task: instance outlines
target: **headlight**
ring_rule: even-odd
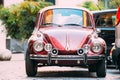
[[[102,51],[103,49],[102,45],[98,42],[94,43],[93,43],[92,47],[92,51],[96,53],[98,53]]]
[[[83,49],[85,53],[89,52],[90,48],[90,45],[86,44],[83,46]]]
[[[34,50],[38,52],[43,50],[43,43],[41,42],[36,41],[33,45]]]
[[[51,51],[52,49],[52,45],[50,43],[46,43],[48,44],[45,44],[44,49],[47,51]]]

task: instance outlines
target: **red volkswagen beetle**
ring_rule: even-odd
[[[37,68],[43,66],[55,65],[62,66],[88,66],[88,71],[93,72],[93,71],[96,72],[97,76],[100,77],[105,77],[106,75],[105,57],[106,49],[106,45],[105,41],[101,38],[99,38],[97,34],[100,31],[95,29],[95,24],[93,18],[93,16],[91,12],[84,8],[72,7],[67,7],[49,6],[51,7],[47,7],[41,10],[40,11],[38,14],[35,27],[33,32],[31,36],[28,41],[28,48],[26,54],[25,63],[26,68],[26,72],[28,76],[35,76],[37,73]]]

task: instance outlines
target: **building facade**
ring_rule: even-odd
[[[14,4],[17,4],[24,1],[25,0],[0,0],[0,5],[4,5],[4,7],[6,7],[10,6]]]
[[[65,5],[70,6],[76,6],[82,4],[87,1],[91,1],[96,4],[98,3],[98,0],[56,0],[55,3],[56,5],[67,6]]]

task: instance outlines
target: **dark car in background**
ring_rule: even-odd
[[[106,60],[107,58],[107,64],[111,64],[109,56],[110,51],[112,47],[112,43],[116,42],[115,41],[115,22],[117,9],[110,9],[108,10],[104,10],[96,11],[92,11],[93,13],[94,18],[96,26],[96,28],[100,29],[101,31],[101,33],[99,33],[99,37],[101,37],[106,41],[107,47],[107,52],[106,56],[107,54]]]

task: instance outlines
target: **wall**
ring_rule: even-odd
[[[74,6],[79,5],[85,2],[86,1],[93,1],[96,5],[98,2],[98,0],[56,0],[55,4],[56,2],[56,6],[57,5],[67,6],[65,5],[69,6]]]
[[[0,49],[5,49],[6,47],[6,35],[5,31],[6,31],[3,25],[2,24],[1,20],[0,22]]]
[[[4,0],[4,6],[7,7],[14,4],[17,4],[24,1],[25,0]]]

